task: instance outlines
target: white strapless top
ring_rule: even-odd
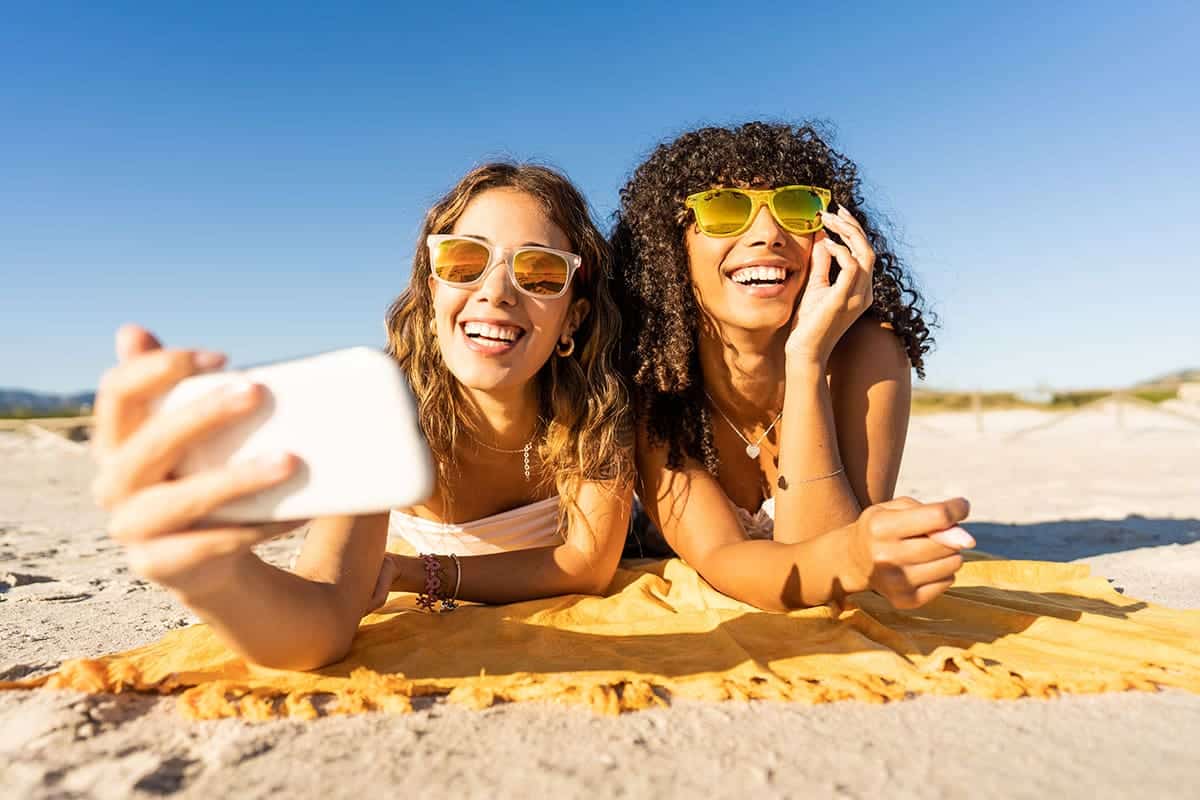
[[[404,538],[418,553],[467,556],[492,554],[509,551],[559,545],[564,541],[559,533],[559,498],[557,496],[465,523],[457,524],[436,522],[395,510],[390,512],[388,536]]]

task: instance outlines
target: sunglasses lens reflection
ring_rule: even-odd
[[[741,192],[729,190],[716,190],[705,195],[694,207],[697,223],[704,233],[719,236],[732,234],[742,228],[749,219],[753,205],[751,199]]]
[[[558,295],[565,289],[570,272],[570,265],[562,256],[541,251],[526,250],[518,252],[514,258],[513,267],[517,283],[523,289],[531,294],[550,296]]]
[[[823,206],[821,198],[815,193],[806,189],[785,189],[775,194],[772,204],[776,217],[782,226],[790,231],[798,233],[808,233],[819,227],[820,216]]]
[[[482,243],[466,239],[451,239],[439,242],[432,250],[432,268],[438,278],[450,283],[468,283],[478,279],[487,268],[490,258],[490,250]]]

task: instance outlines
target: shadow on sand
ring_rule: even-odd
[[[1066,561],[1141,548],[1178,544],[1189,544],[1200,541],[1200,520],[1192,518],[1149,518],[1138,515],[1130,515],[1121,520],[1083,519],[1021,524],[1008,524],[984,522],[974,523],[969,521],[964,525],[977,540],[979,549],[1004,558],[1049,561]]]

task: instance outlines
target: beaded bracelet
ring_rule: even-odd
[[[458,606],[457,602],[458,586],[457,584],[453,595],[448,594],[443,587],[449,582],[443,581],[443,569],[436,556],[429,554],[420,554],[419,557],[423,564],[425,575],[425,589],[418,595],[417,602],[418,606],[430,611],[435,611],[434,606],[440,603],[440,612],[452,611]],[[461,568],[456,557],[451,556],[458,569],[458,584],[461,584]]]

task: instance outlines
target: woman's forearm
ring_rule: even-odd
[[[844,471],[839,451],[833,408],[824,368],[816,363],[794,364],[788,363],[784,410],[785,424],[780,443],[779,476],[773,488],[776,512],[774,537],[777,542],[794,543],[805,541],[855,521],[862,510]]]
[[[785,611],[826,604],[867,588],[866,579],[855,574],[849,554],[850,525],[801,542],[788,544],[769,540],[742,540],[717,547],[705,554],[701,563],[692,565],[715,589],[736,599],[764,610]]]
[[[176,596],[205,621],[227,645],[248,660],[268,667],[301,670],[314,669],[339,660],[349,650],[360,616],[340,607],[333,585],[308,579],[266,563],[248,550],[236,563],[233,576],[221,592],[200,597]]]
[[[462,572],[457,599],[490,604],[504,604],[564,594],[600,594],[607,588],[615,571],[616,563],[609,565],[586,555],[569,543],[556,546],[519,550],[494,554],[457,557]],[[397,562],[397,577],[392,583],[392,591],[422,592],[426,586],[422,559],[415,557],[392,556]],[[453,593],[458,577],[454,560],[447,556],[436,556],[442,567],[443,579],[450,582],[447,593]]]

